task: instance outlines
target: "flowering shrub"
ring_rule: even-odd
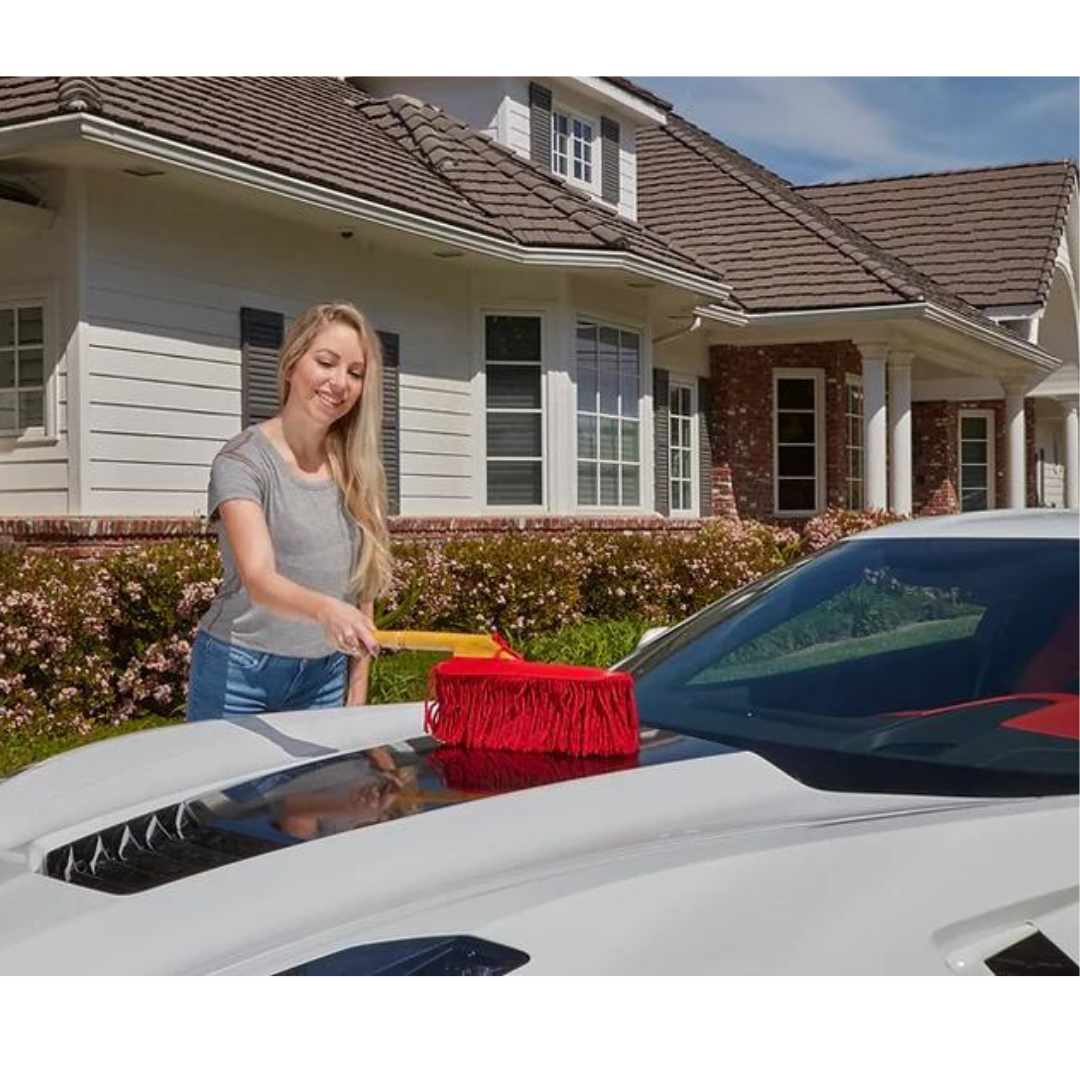
[[[807,523],[802,533],[802,547],[805,554],[811,553],[827,546],[848,535],[902,520],[902,517],[885,510],[861,510],[831,509]]]
[[[890,520],[889,516],[838,511],[808,523],[803,532],[751,522],[718,520],[696,531],[649,536],[583,532],[554,537],[519,534],[394,545],[398,582],[379,610],[379,625],[478,631],[498,630],[528,652],[533,639],[585,623],[662,624],[680,620],[728,592],[848,533]],[[0,550],[0,733],[84,733],[148,714],[166,717],[182,715],[191,644],[197,624],[220,584],[221,564],[213,541],[191,539],[152,544],[87,562],[17,550]]]

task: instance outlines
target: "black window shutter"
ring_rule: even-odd
[[[670,516],[670,487],[669,418],[670,412],[669,389],[669,374],[665,369],[654,368],[653,373],[654,435],[654,499],[656,511],[665,516]]]
[[[619,124],[603,116],[601,120],[602,160],[602,198],[607,202],[617,206],[620,200],[620,179],[619,156],[620,130]]]
[[[392,515],[400,515],[400,340],[398,334],[378,330],[383,354],[383,399],[382,452],[387,484],[388,512]]]
[[[531,162],[550,172],[552,165],[552,96],[550,90],[538,83],[529,83],[530,125],[530,152]]]
[[[711,380],[706,377],[698,377],[699,437],[699,486],[700,517],[713,516],[712,486],[713,472],[713,459],[710,430],[708,419],[712,410],[712,389]]]
[[[280,405],[277,386],[277,362],[284,335],[284,317],[282,313],[242,307],[240,312],[241,330],[242,394],[241,406],[243,428],[270,418],[278,412]]]

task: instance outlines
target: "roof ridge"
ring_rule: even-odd
[[[410,108],[431,123],[434,132],[443,136],[445,141],[452,139],[464,145],[471,154],[482,158],[509,180],[518,184],[526,193],[537,196],[562,213],[604,246],[627,250],[630,246],[625,233],[632,232],[649,239],[714,276],[718,273],[694,255],[670,240],[648,229],[640,223],[621,217],[614,209],[597,203],[576,190],[563,179],[548,173],[531,161],[522,157],[487,134],[475,128],[436,105],[402,95],[394,95],[386,101],[399,117]],[[458,162],[450,149],[431,166],[466,199],[514,235],[514,228],[504,223],[504,215],[493,214],[464,187],[450,178]],[[418,152],[431,162],[431,152],[413,138]],[[407,126],[412,136],[422,125],[413,119]]]
[[[1054,228],[1051,235],[1051,241],[1048,246],[1037,294],[1038,300],[1045,302],[1053,278],[1054,268],[1063,233],[1066,226],[1069,207],[1080,186],[1080,174],[1075,160],[1067,159],[1068,167],[1065,173],[1059,196]]]
[[[758,163],[748,158],[674,112],[670,119],[677,121],[676,127],[669,124],[665,130],[748,187],[778,209],[806,227],[906,300],[924,300],[925,292],[904,279],[903,275],[889,268],[887,263],[860,249],[871,243],[855,230],[837,221],[792,189],[785,180]],[[712,155],[711,146],[701,147],[679,130],[678,124],[685,126],[695,135],[717,145],[741,164]],[[907,269],[906,264],[900,263],[901,268]]]
[[[676,122],[674,128],[670,122],[665,130],[766,198],[770,203],[802,224],[886,285],[909,300],[933,300],[987,325],[998,326],[980,310],[923,272],[885,250],[861,233],[841,221],[798,192],[782,177],[730,147],[675,112],[668,118]],[[737,159],[741,166],[705,151],[689,139],[675,133],[680,124]],[[755,180],[753,173],[759,173],[762,179]],[[784,205],[789,201],[796,205]]]
[[[836,187],[894,182],[901,180],[911,180],[963,175],[973,173],[997,172],[1037,166],[1062,165],[1075,169],[1077,164],[1074,158],[1060,158],[981,166],[970,166],[945,170],[871,177],[833,181],[821,181],[811,184],[790,185],[794,190],[799,191],[813,188]]]

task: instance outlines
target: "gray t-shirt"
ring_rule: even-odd
[[[208,496],[208,514],[215,521],[225,573],[221,587],[199,627],[221,641],[283,656],[310,658],[325,656],[332,652],[318,624],[283,618],[253,604],[242,584],[235,558],[217,509],[230,498],[255,502],[263,509],[273,547],[277,572],[300,585],[354,604],[355,598],[348,586],[353,559],[363,535],[345,511],[339,489],[333,480],[311,481],[297,477],[259,427],[251,426],[225,444],[213,461]]]

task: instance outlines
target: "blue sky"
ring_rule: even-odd
[[[680,114],[795,184],[945,170],[972,166],[1077,157],[1080,140],[1080,80],[1074,78],[1001,77],[900,78],[810,77],[632,77],[635,81],[669,100]]]

